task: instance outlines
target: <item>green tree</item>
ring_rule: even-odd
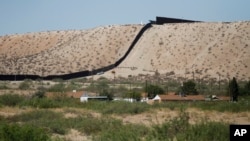
[[[156,85],[149,85],[145,87],[145,92],[148,93],[148,97],[150,98],[154,98],[157,94],[164,94],[165,92],[164,91],[160,86]]]
[[[239,87],[235,77],[232,77],[234,78],[230,81],[229,86],[229,93],[231,97],[231,100],[234,101],[238,101],[239,89]]]
[[[135,99],[136,101],[140,101],[141,99],[141,93],[137,91],[133,90],[131,91],[129,91],[126,95],[126,97]]]
[[[113,98],[114,96],[112,92],[106,89],[104,89],[104,90],[100,92],[100,96],[107,96],[108,100],[113,100]]]
[[[196,85],[193,81],[189,80],[188,81],[183,83],[182,91],[183,93],[188,95],[189,94],[198,94],[197,90],[196,89]]]
[[[100,94],[103,90],[105,90],[109,89],[109,86],[107,81],[103,80],[99,81],[96,85],[96,88]]]
[[[123,97],[125,93],[126,94],[127,94],[129,90],[127,90],[129,89],[124,86],[121,85],[117,88],[116,88],[115,92],[116,90],[116,96],[121,97]]]

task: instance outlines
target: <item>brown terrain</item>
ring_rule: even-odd
[[[189,117],[189,123],[192,124],[197,124],[201,122],[208,121],[222,122],[232,124],[249,124],[250,122],[250,113],[248,112],[242,112],[234,113],[228,112],[206,111],[194,108],[189,108],[184,112],[187,112]],[[109,115],[113,118],[121,120],[124,124],[142,124],[150,127],[151,126],[161,124],[167,121],[173,120],[173,119],[178,117],[180,113],[179,112],[178,110],[173,110],[166,108],[161,109],[153,110],[139,114],[131,115],[132,114],[115,115],[117,114],[111,115]],[[100,113],[90,110],[79,108],[57,108],[53,109],[50,109],[50,110],[61,113],[64,113],[65,118],[75,118],[82,115],[88,115],[97,118],[104,116]],[[91,136],[83,134],[77,130],[73,129],[71,129],[68,134],[64,135],[64,136],[57,134],[54,135],[54,137],[58,137],[63,138],[67,140],[78,141],[82,140],[86,141],[91,140]],[[10,107],[5,107],[0,109],[0,116],[9,117],[27,112],[33,111],[38,109],[27,108],[21,109],[17,107],[16,108]]]
[[[69,74],[69,73],[100,68],[114,63],[124,54],[142,26],[140,25],[126,25],[122,26],[118,25],[112,25],[114,26],[98,27],[90,30],[72,31],[56,31],[36,33],[31,33],[20,35],[12,35],[0,37],[0,74],[27,74],[44,76],[51,75]]]
[[[127,77],[130,75],[135,76],[144,76],[148,74],[153,74],[157,71],[166,77],[179,78],[189,78],[193,77],[200,78],[227,79],[233,77],[240,79],[249,80],[250,76],[250,22],[237,22],[227,23],[217,22],[209,23],[203,22],[197,23],[178,23],[172,24],[154,25],[145,32],[127,57],[115,70],[116,76]],[[114,63],[124,55],[137,34],[143,26],[141,25],[113,25],[115,26],[98,27],[90,30],[70,31],[54,31],[35,33],[30,33],[19,35],[8,35],[0,37],[0,74],[32,74],[41,76],[66,74],[74,72],[97,69]],[[113,75],[111,71],[103,74],[103,76],[111,78]]]

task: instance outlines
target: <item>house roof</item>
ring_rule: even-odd
[[[67,92],[67,96],[69,97],[76,98],[80,98],[83,94],[85,92],[81,91],[77,91],[75,92]]]
[[[98,94],[94,93],[85,91],[78,91],[74,92],[67,92],[67,96],[75,98],[79,98],[84,95],[88,95],[88,97],[94,97]]]
[[[155,98],[158,96],[159,96],[162,101],[203,101],[205,100],[205,96],[203,95],[187,95],[184,97],[177,95],[171,94],[167,94],[169,95],[157,95]],[[226,96],[218,96],[218,98],[217,96],[218,100],[230,100],[230,98]]]
[[[158,100],[163,99],[158,95],[157,95],[152,99],[154,100]]]
[[[78,98],[79,98],[84,94],[86,93],[87,94],[90,96],[94,96],[97,94],[93,93],[84,91],[77,91],[75,92],[71,91],[69,92],[65,92],[64,95],[65,93],[67,97]],[[46,96],[51,97],[55,96],[56,95],[60,95],[60,93],[56,92],[48,92],[47,91]]]

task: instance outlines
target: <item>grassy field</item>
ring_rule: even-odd
[[[1,121],[0,128],[0,140],[15,140],[18,136],[18,140],[98,140],[117,140],[121,141],[132,140],[158,141],[163,140],[202,140],[206,141],[215,140],[229,140],[229,124],[233,122],[233,118],[245,117],[245,121],[250,123],[249,112],[249,107],[248,103],[250,99],[249,97],[241,97],[238,103],[226,102],[175,102],[161,103],[150,105],[143,103],[111,102],[100,102],[96,101],[84,103],[80,103],[78,99],[64,97],[60,98],[39,98],[35,97],[31,98],[13,94],[0,95],[0,117]],[[222,115],[223,122],[219,121],[221,119],[206,118],[206,116],[215,112],[218,115]],[[201,111],[206,114],[202,116]],[[171,114],[176,116],[171,117]]]
[[[35,81],[28,80],[21,82],[1,82],[0,105],[0,140],[9,140],[38,141],[42,140],[61,141],[149,141],[179,140],[192,141],[200,140],[207,141],[216,140],[225,141],[229,141],[229,124],[250,124],[250,108],[249,104],[250,96],[240,96],[238,102],[218,101],[210,101],[168,102],[149,104],[141,102],[130,103],[122,101],[90,101],[82,104],[78,99],[67,97],[64,92],[67,91],[72,91],[72,89],[93,91],[99,93],[101,89],[106,88],[110,91],[114,91],[119,96],[125,95],[131,90],[121,84],[113,89],[105,78],[92,83],[84,80],[88,85],[84,85],[83,81],[75,81],[64,82],[61,80],[57,80],[49,82]],[[143,92],[143,84],[137,85],[133,84],[132,87],[136,88],[136,92]],[[47,97],[43,94],[47,91],[52,92],[58,92],[54,97]],[[178,84],[168,85],[168,90],[172,90],[177,89]]]

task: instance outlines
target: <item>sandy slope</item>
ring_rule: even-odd
[[[183,23],[173,24],[155,25],[144,33],[142,37],[128,56],[115,70],[117,76],[128,77],[128,75],[136,75],[154,74],[156,70],[164,76],[172,72],[172,77],[181,79],[186,78],[204,78],[225,79],[235,76],[239,79],[250,79],[250,22],[244,22],[222,23],[218,22],[216,23]],[[113,26],[99,27],[90,30],[70,31],[57,31],[6,36],[0,37],[0,74],[37,74],[43,76],[57,74],[65,74],[73,72],[96,69],[113,63],[123,55],[126,51],[136,35],[142,27],[142,25],[117,25]],[[108,72],[102,76],[108,77],[112,77],[112,73]]]
[[[43,76],[59,74],[65,74],[73,72],[96,69],[113,63],[119,59],[124,54],[142,26],[140,25],[112,25],[114,26],[98,27],[90,30],[70,31],[66,31],[35,33],[20,35],[4,36],[0,38],[0,66],[1,64],[0,73],[3,74],[37,74]]]
[[[173,71],[175,75],[170,76],[173,77],[186,78],[192,78],[194,73],[194,77],[220,79],[218,78],[224,79],[235,76],[240,79],[250,79],[250,22],[237,22],[233,23],[185,23],[175,24],[155,25],[146,32],[124,62],[119,66],[120,68],[116,69],[117,75],[123,76],[143,74],[153,74],[156,70],[165,76]],[[135,67],[138,69],[126,69],[123,67]]]

